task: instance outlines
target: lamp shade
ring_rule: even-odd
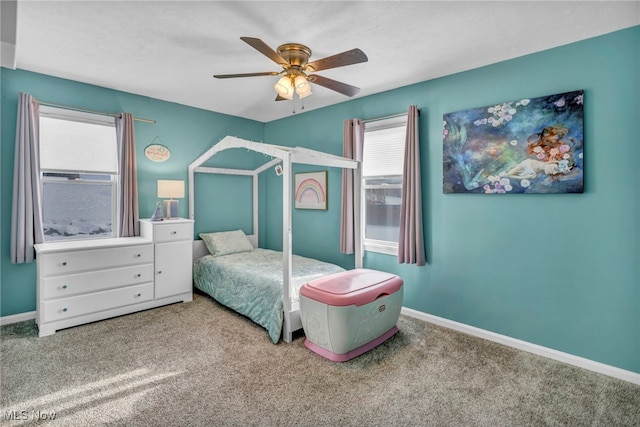
[[[295,90],[299,97],[301,99],[312,94],[311,90],[311,86],[307,79],[302,76],[297,76],[294,81],[295,85]]]
[[[283,98],[290,100],[293,98],[294,89],[290,77],[287,75],[281,78],[274,86],[277,93]]]
[[[184,180],[157,180],[157,196],[160,198],[184,198],[185,191],[184,184]]]

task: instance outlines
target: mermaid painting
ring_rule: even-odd
[[[536,98],[503,103],[488,107],[445,114],[443,134],[443,192],[448,193],[465,192],[495,194],[518,193],[579,193],[583,191],[583,90]]]

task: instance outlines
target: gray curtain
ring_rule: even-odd
[[[418,110],[416,106],[410,106],[408,112],[403,177],[400,225],[400,233],[398,247],[398,259],[399,263],[415,264],[420,266],[425,265],[425,257],[422,212],[421,185],[418,120]]]
[[[19,93],[15,145],[12,208],[11,239],[10,257],[13,264],[33,262],[35,257],[34,250],[34,244],[44,242],[44,237],[42,224],[41,195],[39,183],[40,168],[39,155],[39,103],[31,95],[24,93]]]
[[[116,117],[116,123],[119,163],[119,193],[120,197],[119,204],[119,220],[120,228],[118,233],[118,237],[140,236],[139,223],[139,211],[136,160],[135,141],[133,119],[132,113],[123,113],[118,117]]]
[[[354,175],[353,170],[347,169],[342,169],[342,176],[341,222],[340,247],[341,254],[354,254],[354,217],[355,213],[354,208]],[[362,161],[363,144],[364,136],[364,122],[357,119],[346,119],[343,124],[343,157]]]

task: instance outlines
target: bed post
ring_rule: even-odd
[[[253,188],[253,228],[252,233],[255,237],[257,243],[259,243],[259,205],[258,207],[259,201],[259,174],[255,172],[252,178]]]
[[[283,333],[283,340],[288,343],[292,342],[292,334],[291,303],[290,282],[292,271],[292,247],[291,224],[291,204],[291,171],[291,153],[286,153],[282,161],[283,171],[283,195],[282,193],[283,207],[282,247],[283,255],[283,308],[284,314]]]
[[[361,194],[362,174],[361,163],[357,163],[357,168],[353,169],[354,183],[354,246],[355,268],[363,268],[363,256],[364,254],[362,244],[362,214],[363,210],[362,207]]]
[[[189,212],[189,219],[194,220],[194,169],[191,164],[188,169],[188,182]]]

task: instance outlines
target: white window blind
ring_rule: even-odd
[[[388,254],[396,255],[398,243],[403,171],[407,116],[402,116],[365,123],[365,129],[363,149],[363,178],[362,195],[363,217],[363,242],[365,251],[370,251]]]
[[[402,175],[403,171],[404,152],[406,133],[406,115],[399,119],[397,118],[368,123],[365,126],[365,132],[363,152],[363,177],[370,177],[393,176]]]
[[[50,115],[40,114],[40,159],[42,171],[72,171],[77,172],[118,174],[116,129],[114,119],[110,117],[106,118],[96,115],[100,120],[85,119],[77,122],[77,111],[75,120]]]

